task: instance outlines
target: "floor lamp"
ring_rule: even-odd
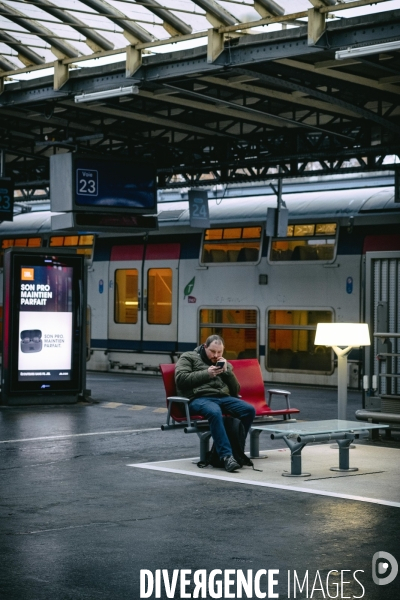
[[[338,419],[342,420],[346,420],[347,408],[347,357],[352,348],[370,345],[370,339],[368,325],[363,323],[318,323],[317,327],[314,345],[332,347],[337,356],[338,366]]]

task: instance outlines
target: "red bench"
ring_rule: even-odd
[[[276,417],[283,417],[284,421],[293,414],[300,413],[299,409],[290,407],[289,392],[278,390],[273,390],[274,393],[280,392],[286,398],[286,408],[273,409],[266,403],[264,384],[260,367],[257,359],[230,360],[236,376],[240,384],[240,397],[245,401],[253,405],[256,411],[255,421],[260,422],[277,421]],[[200,415],[189,415],[189,399],[176,395],[175,376],[175,364],[159,364],[166,392],[166,397],[168,411],[166,424],[161,426],[162,430],[174,429],[179,427],[184,428],[185,433],[197,433],[200,439],[200,460],[204,460],[209,444],[210,434],[207,420]],[[259,436],[262,431],[250,429],[250,453],[253,458],[259,456]],[[273,394],[269,394],[270,399]]]

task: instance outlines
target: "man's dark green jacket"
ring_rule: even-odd
[[[234,374],[232,365],[228,362],[226,372],[212,379],[208,372],[210,364],[206,364],[202,359],[200,352],[200,346],[193,351],[183,353],[176,364],[175,373],[175,379],[178,395],[188,398],[191,400],[198,397],[218,397],[229,396],[238,397],[240,386],[238,380]]]

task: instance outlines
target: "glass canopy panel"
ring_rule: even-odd
[[[22,69],[30,64],[51,63],[56,58],[50,47],[56,43],[65,44],[71,48],[69,57],[93,55],[93,40],[86,40],[91,34],[101,36],[116,49],[124,49],[129,42],[122,32],[130,24],[143,30],[143,35],[156,40],[167,40],[175,34],[170,25],[164,25],[168,15],[182,23],[183,28],[191,27],[192,33],[205,32],[213,26],[207,18],[203,0],[157,0],[157,9],[165,10],[164,16],[143,0],[143,4],[129,0],[109,0],[101,5],[101,0],[47,0],[42,2],[33,0],[3,0],[0,18],[0,70]],[[213,0],[213,4],[233,23],[256,21],[265,16],[255,11],[253,0],[220,0]],[[369,5],[337,12],[336,18],[344,18],[391,10],[400,9],[400,0],[390,0],[373,6]],[[306,11],[312,7],[310,0],[275,0],[275,4],[279,5],[286,15]],[[167,45],[149,49],[153,53],[157,53],[203,45],[208,40],[204,37],[183,42],[179,45]],[[255,28],[252,33],[263,31],[270,32],[282,29],[281,22]],[[301,17],[283,25],[290,28],[295,27],[307,21],[306,17]],[[81,21],[80,31],[76,24],[67,23],[68,17]],[[115,56],[109,56],[108,62],[116,62]],[[33,27],[45,28],[42,32],[34,31]],[[123,54],[117,60],[124,60]],[[26,74],[19,78],[28,78]],[[79,67],[89,66],[84,63]],[[19,79],[15,74],[13,80]],[[30,58],[26,57],[30,50]],[[115,13],[110,16],[110,11]],[[32,72],[32,76],[38,76]]]

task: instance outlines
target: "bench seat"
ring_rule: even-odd
[[[255,421],[260,422],[268,422],[280,420],[275,417],[283,417],[283,420],[290,419],[291,415],[299,413],[299,409],[290,407],[289,393],[285,391],[286,408],[271,409],[265,398],[265,389],[260,366],[257,359],[229,360],[232,365],[236,376],[240,384],[240,398],[254,406],[256,412]],[[196,432],[199,436],[201,444],[200,459],[203,460],[208,447],[210,435],[207,420],[200,415],[189,415],[189,399],[177,395],[175,381],[175,364],[159,364],[166,392],[166,399],[168,411],[166,424],[161,426],[162,431],[182,427],[186,433]],[[253,457],[259,456],[259,439],[260,431],[250,430],[250,452]]]

